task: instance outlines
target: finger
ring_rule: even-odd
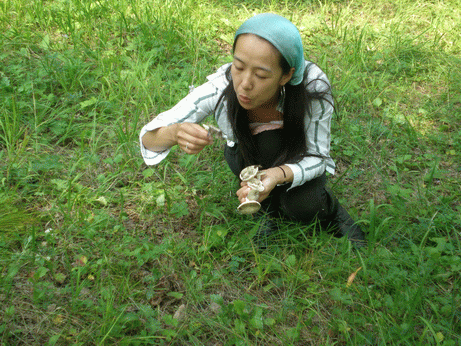
[[[200,139],[204,141],[209,141],[210,137],[208,131],[207,131],[201,126],[197,124],[191,123],[184,123],[181,125],[181,129],[185,134],[185,136],[189,136],[195,138]]]
[[[204,141],[196,139],[198,138],[192,137],[184,137],[179,139],[178,140],[178,145],[179,145],[181,149],[190,154],[194,154],[199,152],[204,149],[205,146],[210,144],[210,142],[208,141]]]
[[[187,142],[186,140],[185,144],[180,144],[180,146],[186,153],[191,154],[196,154],[203,150],[205,146],[206,145],[197,145],[191,142]]]
[[[199,133],[199,137],[198,138],[196,132],[192,134],[188,132],[181,131],[179,132],[178,133],[178,143],[184,150],[190,149],[193,151],[201,151],[205,146],[210,144],[213,143],[212,139],[206,137],[202,137]],[[186,148],[187,145],[187,149]]]
[[[245,186],[245,187],[240,188],[236,193],[240,202],[243,202],[246,198],[248,194],[250,189],[249,188]]]

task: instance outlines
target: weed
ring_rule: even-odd
[[[343,345],[456,345],[460,343],[461,208],[459,187],[461,145],[459,7],[457,2],[385,1],[344,3],[336,1],[313,2],[265,1],[126,0],[98,2],[83,0],[36,2],[13,0],[0,2],[0,343],[7,345],[123,344],[130,345]],[[307,58],[317,63],[330,76],[336,98],[336,112],[332,127],[332,154],[337,164],[337,175],[330,177],[331,188],[367,232],[368,247],[355,251],[346,240],[320,231],[318,224],[304,225],[283,220],[278,224],[279,232],[269,239],[266,251],[257,251],[253,239],[260,221],[236,214],[238,183],[222,159],[222,142],[217,141],[197,156],[188,156],[174,148],[166,161],[154,167],[144,167],[138,151],[138,129],[153,116],[170,107],[187,94],[190,85],[198,85],[222,63],[228,62],[235,29],[251,14],[268,11],[277,12],[292,20],[301,31]]]

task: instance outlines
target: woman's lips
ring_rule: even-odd
[[[239,95],[239,98],[240,102],[244,103],[245,104],[251,103],[251,99],[245,96],[241,95]]]

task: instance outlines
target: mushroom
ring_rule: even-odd
[[[244,202],[239,205],[237,209],[241,214],[252,214],[258,212],[261,207],[260,203],[256,201],[248,200],[248,197]]]
[[[248,181],[253,178],[257,176],[259,170],[259,166],[253,165],[254,166],[249,166],[243,169],[240,173],[240,179],[243,181]]]
[[[221,130],[218,128],[212,125],[203,124],[203,128],[204,126],[205,130],[207,130],[210,137],[215,136],[213,137],[220,138],[224,138],[224,136]]]
[[[241,181],[246,181],[248,186],[250,190],[244,202],[239,205],[237,209],[241,214],[252,214],[258,211],[261,207],[260,203],[257,201],[260,192],[264,191],[264,186],[261,181],[261,177],[265,174],[259,171],[260,166],[252,165],[254,166],[249,166],[243,169],[240,174]]]

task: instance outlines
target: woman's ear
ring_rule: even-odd
[[[283,75],[280,82],[280,85],[283,86],[287,83],[289,82],[293,75],[295,71],[295,69],[293,66],[288,73]]]

